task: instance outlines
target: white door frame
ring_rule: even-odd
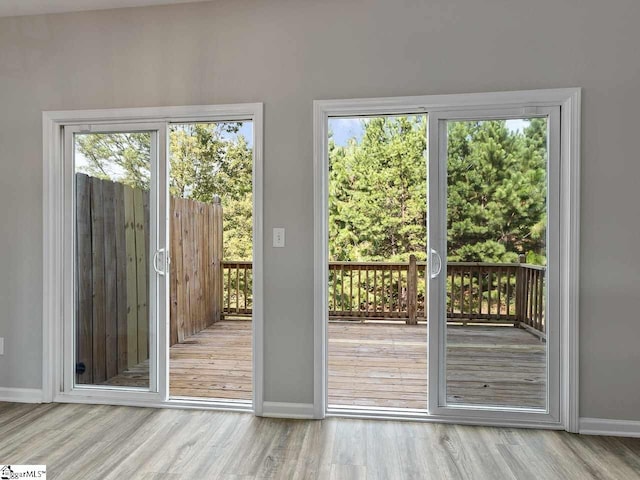
[[[222,409],[245,411],[250,410],[261,416],[263,401],[263,176],[263,103],[249,103],[245,104],[137,108],[43,112],[43,379],[43,402],[98,403],[143,406]],[[93,125],[97,126],[117,123],[119,128],[126,126],[139,130],[143,124],[163,125],[164,139],[159,149],[166,152],[168,139],[166,133],[169,123],[204,121],[235,121],[244,120],[253,122],[253,303],[253,397],[252,406],[235,402],[168,399],[168,310],[168,294],[164,295],[167,322],[158,322],[158,349],[160,361],[157,368],[158,392],[127,389],[84,388],[70,389],[63,383],[64,353],[63,343],[65,320],[65,295],[69,294],[65,287],[65,273],[69,252],[65,248],[65,223],[70,215],[65,215],[66,197],[71,197],[70,184],[64,163],[64,126]],[[164,218],[165,230],[159,232],[158,248],[168,248],[168,220]],[[158,203],[163,214],[167,214],[168,194],[166,188]],[[158,167],[165,168],[167,164],[161,156]],[[167,172],[163,170],[159,174],[165,179]]]
[[[327,139],[329,117],[344,116],[406,114],[423,114],[481,109],[524,108],[522,115],[526,115],[526,107],[560,107],[561,127],[559,172],[560,176],[559,197],[560,218],[558,275],[559,289],[559,382],[560,386],[559,415],[557,419],[531,417],[528,412],[505,411],[497,415],[469,414],[462,409],[451,414],[434,413],[422,414],[402,414],[394,417],[445,422],[564,429],[573,432],[578,431],[578,324],[580,153],[580,88],[564,88],[560,89],[467,94],[314,101],[314,418],[324,418],[327,411],[327,390],[328,248],[328,160]],[[387,411],[368,412],[354,410],[343,412],[349,416],[384,418],[393,416]],[[435,339],[429,339],[430,347]]]

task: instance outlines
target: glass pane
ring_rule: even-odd
[[[170,290],[170,395],[174,397],[207,398],[246,401],[252,400],[252,323],[253,183],[253,123],[249,121],[229,122],[173,124],[170,128],[170,173],[169,177],[170,201],[170,249],[171,255]]]
[[[75,183],[75,308],[75,384],[105,385],[149,388],[149,272],[150,206],[151,132],[142,133],[76,134],[74,139]]]
[[[547,376],[545,324],[545,286],[547,211],[547,118],[523,118],[518,120],[448,121],[447,198],[447,332],[446,359],[447,403],[503,407],[546,408]]]
[[[328,207],[329,211],[328,360],[328,401],[330,406],[427,410],[427,336],[425,298],[427,187],[426,164],[426,115],[408,116],[329,118],[329,189]]]

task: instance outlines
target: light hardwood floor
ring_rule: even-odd
[[[60,404],[37,405],[0,403],[0,461],[4,464],[47,464],[49,479],[198,479],[250,479],[265,478],[288,479],[505,479],[605,479],[620,480],[640,478],[640,439],[580,436],[561,432],[419,423],[331,418],[323,421],[284,420],[257,418],[250,414],[205,411]]]

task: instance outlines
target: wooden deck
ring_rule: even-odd
[[[360,406],[426,409],[427,373],[427,338],[426,325],[331,323],[329,327],[329,404],[337,406]],[[449,326],[447,356],[448,402],[499,406],[544,407],[545,387],[545,344],[532,334],[517,328],[502,326]]]
[[[358,406],[426,409],[427,375],[427,326],[383,323],[333,323],[329,324],[329,404],[336,406]],[[545,395],[545,343],[525,330],[506,326],[449,326],[447,360],[448,402],[455,403],[543,408]],[[251,323],[245,320],[227,320],[215,324],[170,349],[170,393],[172,397],[185,397],[252,400]],[[143,366],[114,379],[109,383],[134,385],[148,382]]]
[[[227,320],[215,324],[185,339],[183,343],[173,345],[170,349],[170,397],[210,398],[229,400],[252,400],[252,341],[251,322],[247,320]],[[135,366],[105,383],[112,385],[138,387],[149,387],[148,361]]]
[[[219,399],[252,400],[252,339],[251,320],[227,320],[219,322],[188,338],[183,343],[172,346],[170,350],[170,396],[176,397],[215,398]]]

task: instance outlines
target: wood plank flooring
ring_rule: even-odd
[[[427,334],[425,325],[410,326],[398,323],[333,323],[329,323],[329,404],[337,406],[358,406],[426,409],[427,375]],[[524,330],[511,327],[467,326],[449,326],[447,355],[448,402],[455,403],[543,408],[545,395],[545,345],[538,338]],[[251,322],[244,320],[227,320],[215,324],[170,348],[170,396],[243,400],[252,400]],[[141,364],[108,382],[115,385],[140,386],[148,385],[148,365]]]
[[[511,480],[600,479],[623,480],[640,478],[640,439],[583,436],[551,431],[494,428],[410,422],[378,421],[332,418],[322,421],[285,420],[258,418],[250,414],[191,410],[139,408],[97,405],[51,404],[39,405],[0,403],[0,458],[4,464],[47,464],[48,479],[116,480],[124,478],[136,480],[239,479],[438,479]]]

